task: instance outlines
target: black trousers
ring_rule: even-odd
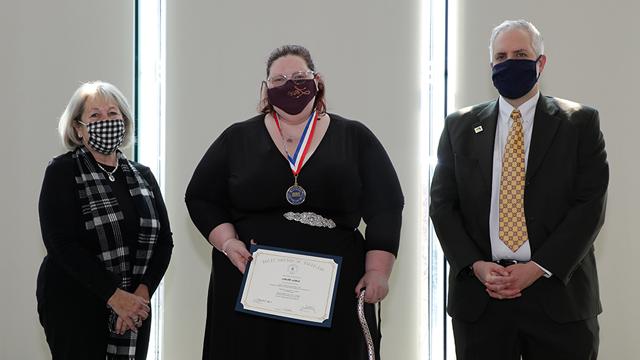
[[[585,360],[597,359],[599,343],[599,326],[596,318],[566,323],[558,323],[549,318],[535,298],[528,297],[524,293],[520,298],[509,300],[499,300],[491,299],[481,318],[474,322],[469,322],[453,319],[453,329],[455,341],[457,360],[463,360]]]
[[[38,278],[37,297],[39,318],[44,330],[53,360],[105,360],[108,336],[108,327],[107,322],[109,311],[103,301],[94,296],[57,268],[50,266],[44,272],[41,268]],[[136,351],[136,359],[145,360],[147,353],[150,333],[151,315],[139,330]]]
[[[105,360],[108,335],[106,317],[97,317],[92,314],[83,314],[79,320],[75,320],[66,312],[49,312],[45,310],[40,315],[41,322],[45,331],[46,338],[52,355],[52,360]],[[149,317],[138,331],[138,335],[135,359],[140,360],[146,360],[150,333],[151,317]]]

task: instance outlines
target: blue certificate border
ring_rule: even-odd
[[[251,244],[250,251],[252,254],[259,249],[277,251],[294,254],[305,255],[330,259],[334,260],[337,264],[336,279],[334,286],[333,296],[331,302],[329,314],[329,318],[321,323],[308,321],[282,316],[268,314],[247,309],[245,309],[241,302],[242,295],[244,290],[251,263],[249,262],[243,276],[239,293],[237,299],[235,309],[237,311],[259,316],[306,325],[329,328],[331,327],[336,297],[338,289],[340,273],[341,269],[342,257],[338,256],[282,248]]]

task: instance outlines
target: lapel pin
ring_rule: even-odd
[[[482,126],[478,126],[474,128],[474,132],[477,134],[483,131],[483,127]]]

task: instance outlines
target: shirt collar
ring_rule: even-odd
[[[533,120],[536,107],[538,101],[540,96],[539,90],[532,98],[528,100],[519,107],[523,123],[526,123]],[[499,98],[499,105],[500,117],[504,119],[510,119],[511,112],[514,110],[514,107],[510,104],[501,96]]]

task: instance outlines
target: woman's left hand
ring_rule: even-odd
[[[366,253],[365,268],[365,273],[356,286],[355,291],[357,297],[359,296],[362,289],[366,288],[364,300],[368,303],[376,303],[385,298],[389,290],[388,282],[395,260],[395,255],[389,252],[380,250],[370,250]]]
[[[148,301],[150,301],[150,296],[148,287],[144,284],[140,284],[136,289],[134,292],[134,294],[139,296],[143,298]]]
[[[384,272],[373,270],[368,270],[357,284],[355,289],[356,297],[358,296],[363,288],[366,288],[364,301],[368,303],[376,303],[385,298],[389,291],[388,282],[388,276]]]
[[[119,315],[116,322],[115,333],[119,335],[123,335],[125,332],[130,330],[136,332],[137,332],[137,328],[131,328]]]
[[[131,330],[137,333],[137,328],[141,327],[143,320],[147,319],[140,317],[136,319],[132,319],[136,327],[134,328],[129,327],[126,323],[121,317],[118,317],[116,324],[116,333],[120,335],[124,334],[126,331]],[[134,292],[134,294],[143,298],[148,301],[150,301],[150,297],[148,287],[144,284],[140,284]]]

